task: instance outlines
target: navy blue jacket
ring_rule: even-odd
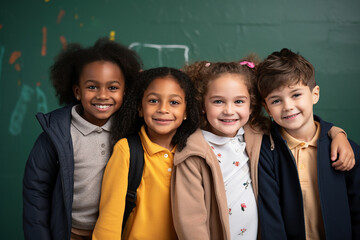
[[[38,240],[45,239],[56,239],[63,240],[70,239],[72,213],[74,161],[72,141],[70,132],[71,116],[71,105],[46,114],[38,113],[36,117],[43,129],[43,131],[36,141],[27,161],[23,181],[23,227],[25,239],[34,239]]]
[[[261,149],[258,174],[259,182],[259,215],[261,227],[261,234],[262,240],[273,239],[279,240],[286,239],[296,240],[299,239],[306,240],[305,229],[303,203],[302,194],[295,160],[285,141],[280,134],[279,125],[273,123],[271,131],[275,148],[271,151],[271,144],[269,136],[264,136]],[[330,154],[330,150],[331,140],[327,134],[332,125],[314,116],[315,120],[320,122],[321,128],[320,136],[317,142],[317,162],[318,184],[322,217],[324,225],[326,239],[360,239],[360,165],[359,146],[350,141],[354,151],[356,160],[355,168],[347,172],[336,171],[331,165]]]

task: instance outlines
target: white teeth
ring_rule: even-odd
[[[294,114],[289,116],[283,117],[286,119],[291,118],[299,114]]]
[[[237,120],[221,120],[224,122],[232,122]]]
[[[109,108],[109,105],[94,105],[98,108],[103,109]]]

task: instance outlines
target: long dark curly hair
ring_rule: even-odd
[[[144,93],[152,81],[158,78],[171,77],[176,80],[185,93],[186,109],[186,113],[187,119],[183,121],[179,128],[177,130],[171,142],[172,145],[177,145],[177,150],[180,151],[186,146],[187,139],[199,126],[200,118],[199,116],[198,103],[196,99],[196,92],[189,77],[183,72],[173,68],[164,67],[160,67],[143,71],[139,74],[139,78],[131,90],[127,94],[122,107],[114,116],[112,127],[112,135],[111,144],[114,145],[118,140],[131,134],[134,134],[140,131],[140,129],[145,123],[143,118],[138,115],[138,110],[141,104]]]
[[[107,38],[100,38],[93,46],[86,48],[82,47],[80,44],[76,43],[69,44],[66,49],[60,52],[60,54],[55,57],[55,61],[50,70],[50,77],[60,104],[80,103],[74,96],[72,87],[79,83],[79,78],[85,65],[97,61],[108,61],[118,65],[125,78],[125,93],[136,79],[142,65],[141,60],[135,52],[122,45]]]

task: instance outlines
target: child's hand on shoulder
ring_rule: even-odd
[[[354,167],[355,163],[355,156],[352,148],[347,138],[346,134],[342,133],[338,133],[333,139],[331,145],[331,160],[333,161],[332,166],[337,170],[344,171],[348,171],[352,169]]]

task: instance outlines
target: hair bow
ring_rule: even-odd
[[[246,65],[250,68],[254,68],[255,66],[256,65],[252,62],[247,61],[244,61],[240,62],[240,65]]]

